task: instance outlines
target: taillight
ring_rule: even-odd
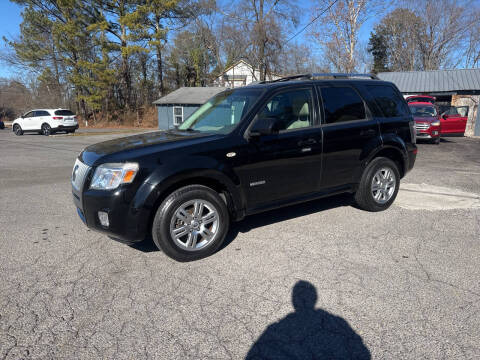
[[[61,120],[64,118],[62,117],[55,117],[55,116],[51,118],[54,120]]]
[[[409,126],[411,134],[411,140],[413,144],[416,144],[416,132],[415,121],[410,121],[409,124]]]

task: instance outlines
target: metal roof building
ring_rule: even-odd
[[[182,87],[155,101],[153,103],[157,108],[159,129],[164,130],[173,128],[179,125],[204,103],[215,95],[227,89],[226,88],[218,87]]]
[[[468,106],[468,121],[466,126],[465,135],[469,136],[473,135],[480,136],[480,111],[478,111],[480,100],[480,69],[454,69],[450,70],[415,71],[397,72],[385,72],[377,74],[380,79],[394,83],[405,96],[415,94],[426,94],[435,96],[437,106]]]
[[[202,105],[209,99],[220,92],[226,90],[226,88],[218,87],[182,87],[157,100],[152,103],[156,105],[173,104],[181,104]]]
[[[382,80],[393,82],[403,94],[413,94],[424,93],[444,95],[466,94],[475,95],[480,94],[480,69],[455,69],[451,70],[414,71],[400,72],[384,72],[377,75]]]

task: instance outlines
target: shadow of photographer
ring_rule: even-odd
[[[311,283],[304,281],[298,281],[295,285],[292,292],[292,303],[295,310],[279,321],[268,326],[267,328],[253,345],[246,356],[247,360],[267,359],[370,359],[372,354],[364,344],[362,339],[350,326],[344,319],[321,309],[315,309],[315,304],[317,300],[317,293],[315,288]]]

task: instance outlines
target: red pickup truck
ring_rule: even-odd
[[[415,121],[415,125],[417,133],[417,140],[428,140],[436,144],[440,144],[441,123],[437,108],[435,105],[430,102],[409,102],[408,105],[413,116]]]

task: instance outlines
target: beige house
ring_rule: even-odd
[[[229,67],[218,77],[214,81],[214,86],[221,87],[235,88],[248,85],[253,82],[260,80],[260,71],[245,61],[243,60],[239,60],[234,64]],[[269,80],[274,80],[282,77],[280,75],[274,74],[267,74],[266,79]]]

